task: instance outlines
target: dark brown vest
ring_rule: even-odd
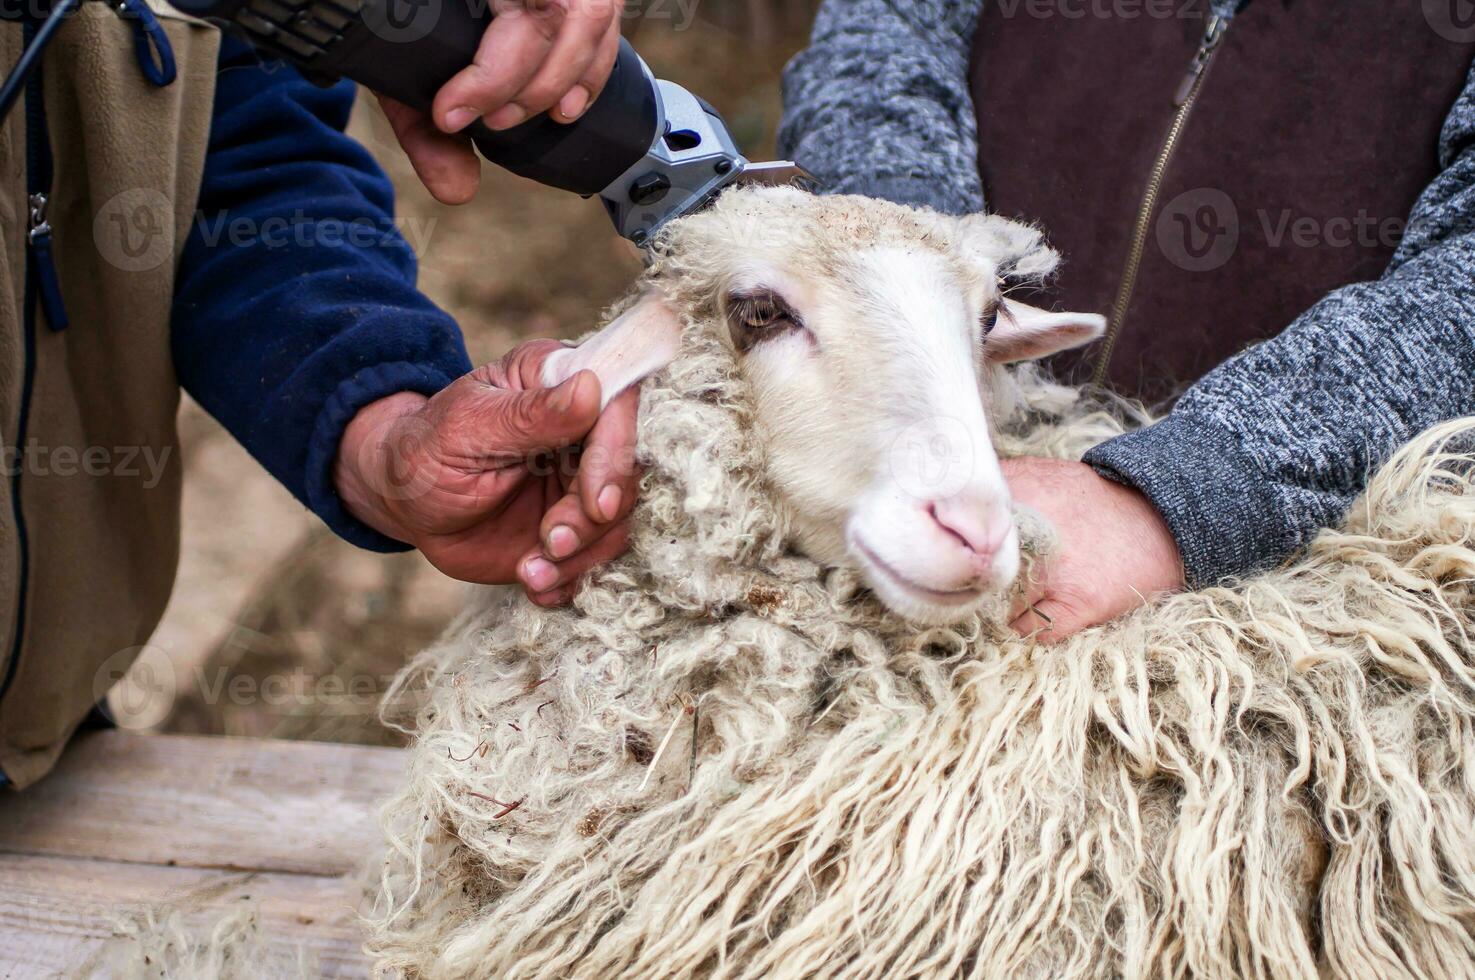
[[[1475,4],[1468,0],[1254,0],[1226,34],[1170,165],[1151,224],[1136,290],[1108,368],[1111,381],[1121,390],[1156,399],[1176,392],[1250,343],[1274,336],[1326,293],[1343,285],[1382,275],[1416,199],[1438,171],[1438,137],[1447,112],[1465,84],[1475,47]],[[1067,260],[1043,304],[1106,314],[1117,292],[1145,186],[1174,112],[1174,99],[1205,29],[1206,0],[987,0],[975,43],[972,82],[979,118],[981,168],[990,210],[1039,223]],[[1090,373],[1094,350],[1063,366],[1077,380]]]

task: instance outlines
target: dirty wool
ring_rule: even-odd
[[[424,977],[818,977],[1459,976],[1475,971],[1475,685],[1470,633],[1475,605],[1475,501],[1469,424],[1429,431],[1378,473],[1341,528],[1324,532],[1295,564],[1237,585],[1163,599],[1117,625],[1051,648],[1009,635],[995,614],[946,628],[912,628],[883,609],[848,571],[827,570],[784,550],[786,515],[766,491],[748,392],[724,347],[692,319],[678,361],[643,387],[641,444],[648,470],[629,555],[586,581],[572,610],[545,611],[507,593],[482,592],[439,644],[419,657],[399,681],[422,696],[409,777],[384,814],[388,845],[368,944],[385,973]],[[999,452],[1074,456],[1122,428],[1121,416],[1024,368],[994,394]]]

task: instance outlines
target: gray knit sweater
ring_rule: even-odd
[[[1154,502],[1177,538],[1191,585],[1203,585],[1273,566],[1298,552],[1319,529],[1336,523],[1375,469],[1403,443],[1438,421],[1475,414],[1475,78],[1452,107],[1440,144],[1441,173],[1417,203],[1400,247],[1382,279],[1349,285],[1324,298],[1274,339],[1231,359],[1186,392],[1164,422],[1093,449],[1086,460],[1105,475],[1140,489]],[[827,0],[819,14],[811,47],[794,60],[785,77],[786,116],[779,135],[783,150],[816,173],[830,192],[867,194],[957,213],[982,210],[984,203],[977,163],[977,133],[967,68],[983,0]]]

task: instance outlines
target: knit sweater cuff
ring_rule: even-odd
[[[378,400],[402,392],[413,392],[431,397],[456,380],[435,366],[399,362],[378,365],[361,370],[340,385],[329,398],[318,416],[308,450],[306,496],[309,507],[336,534],[355,546],[371,551],[386,553],[412,550],[410,545],[385,536],[352,516],[338,494],[333,474],[339,445],[348,425],[360,410]]]
[[[1088,452],[1083,460],[1104,477],[1139,490],[1152,502],[1166,522],[1179,547],[1187,581],[1190,587],[1200,588],[1275,565],[1285,557],[1284,509],[1272,483],[1256,466],[1254,460],[1229,433],[1211,423],[1175,414],[1148,428],[1104,443]]]

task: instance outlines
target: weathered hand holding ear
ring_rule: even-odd
[[[338,490],[352,514],[380,532],[419,548],[437,568],[456,579],[485,584],[521,583],[535,602],[546,605],[567,602],[574,582],[591,568],[620,554],[627,545],[626,519],[636,499],[638,475],[634,462],[637,392],[629,391],[603,406],[600,382],[591,372],[577,372],[555,386],[543,385],[545,360],[564,348],[552,341],[536,341],[517,348],[498,363],[482,367],[432,398],[404,392],[365,407],[350,424],[340,447],[335,474]]]

